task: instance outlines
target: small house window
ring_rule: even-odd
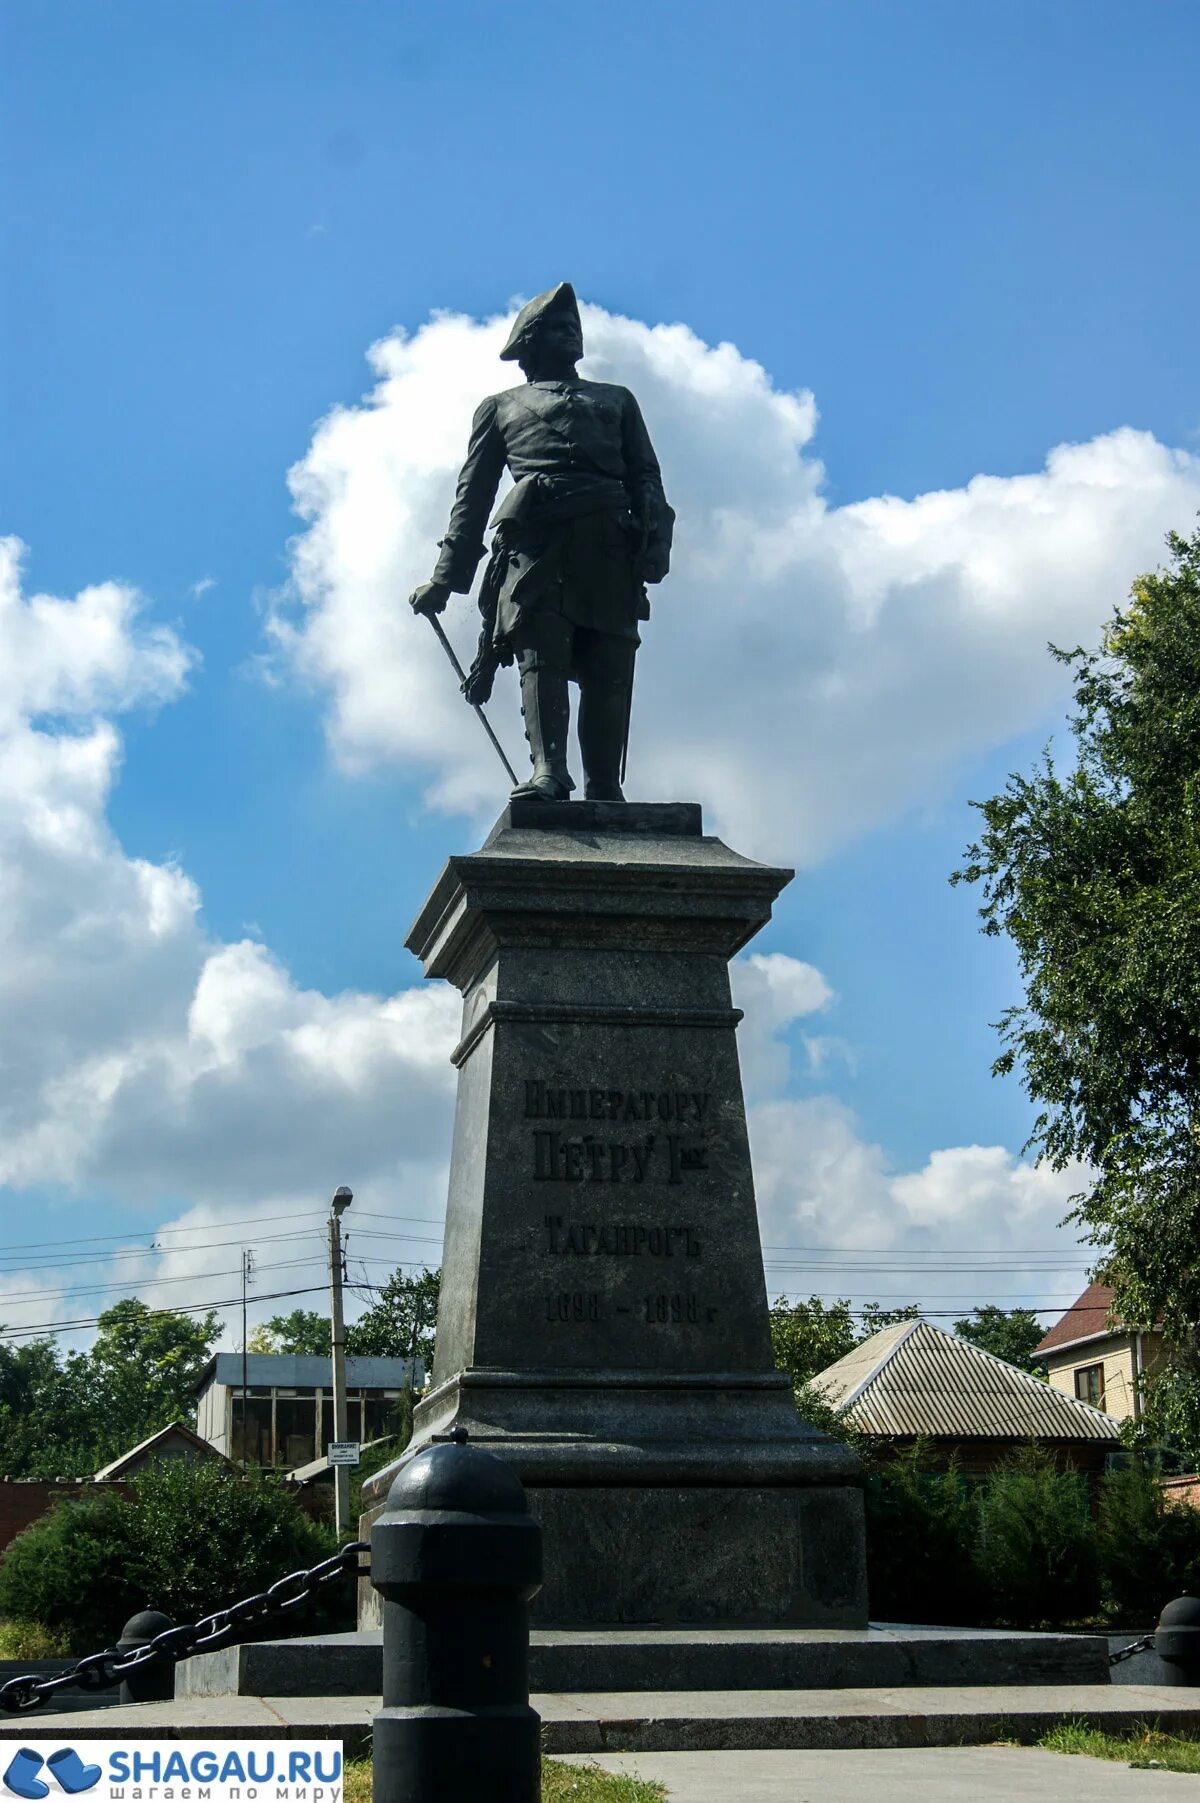
[[[1074,1376],[1076,1398],[1098,1409],[1105,1409],[1104,1370],[1103,1363],[1096,1363],[1088,1366],[1076,1369]]]

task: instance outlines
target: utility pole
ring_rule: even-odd
[[[345,1356],[345,1335],[343,1313],[343,1283],[344,1273],[340,1218],[353,1201],[353,1192],[346,1186],[340,1186],[333,1196],[328,1226],[331,1309],[331,1334],[334,1440],[340,1442],[348,1439]],[[346,1527],[349,1513],[349,1469],[343,1464],[334,1465],[335,1505],[335,1528],[339,1543]]]
[[[242,1369],[241,1400],[242,1422],[241,1445],[242,1454],[241,1461],[243,1475],[247,1468],[247,1437],[248,1433],[247,1410],[247,1293],[254,1271],[254,1250],[243,1248],[241,1256],[242,1274]]]

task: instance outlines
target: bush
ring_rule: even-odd
[[[1013,1626],[1057,1625],[1092,1617],[1100,1603],[1100,1576],[1096,1532],[1092,1521],[1087,1477],[1078,1471],[1060,1471],[1049,1457],[1032,1446],[1021,1451],[994,1472],[979,1496],[979,1533],[975,1562],[987,1596],[987,1613],[993,1620]]]
[[[1200,1513],[1190,1507],[1168,1507],[1152,1468],[1142,1459],[1133,1457],[1128,1464],[1107,1473],[1102,1481],[1097,1524],[1097,1539],[1105,1605],[1116,1620],[1140,1627],[1152,1624],[1167,1601],[1184,1592],[1195,1594],[1200,1581]]]
[[[30,1526],[10,1543],[0,1564],[0,1611],[11,1617],[35,1620],[66,1636],[71,1651],[87,1652],[111,1643],[127,1618],[141,1605],[140,1594],[131,1573],[134,1551],[129,1526],[131,1507],[112,1491],[96,1496],[61,1501],[50,1514]]]
[[[72,1651],[90,1651],[112,1643],[131,1614],[148,1607],[161,1609],[176,1622],[192,1620],[217,1607],[264,1588],[289,1571],[313,1564],[334,1550],[332,1534],[305,1516],[295,1501],[267,1475],[241,1477],[222,1465],[175,1460],[158,1463],[136,1478],[128,1501],[111,1492],[92,1498],[66,1501],[13,1540],[0,1563],[0,1613],[38,1621],[68,1637]],[[348,1581],[321,1599],[320,1625],[353,1626],[353,1585]],[[273,1634],[313,1630],[314,1611],[297,1611],[290,1624],[272,1624]]]
[[[353,1538],[358,1538],[358,1521],[365,1508],[361,1492],[365,1483],[378,1472],[399,1457],[411,1439],[411,1400],[407,1420],[400,1432],[379,1442],[364,1453],[359,1465],[351,1471],[349,1525]]]
[[[857,1452],[865,1464],[872,1463],[879,1448],[874,1437],[860,1433],[834,1408],[820,1391],[808,1384],[797,1384],[794,1390],[795,1405],[800,1419],[809,1425],[850,1447]]]
[[[921,1469],[926,1451],[919,1442],[869,1474],[866,1487],[868,1583],[872,1615],[875,1619],[955,1625],[978,1621],[980,1605],[974,1555],[977,1509],[974,1493],[954,1467],[939,1473]]]
[[[53,1632],[39,1622],[19,1620],[0,1622],[0,1659],[37,1661],[62,1657],[69,1651],[65,1634]]]

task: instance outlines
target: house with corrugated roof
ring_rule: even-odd
[[[1162,1334],[1129,1329],[1114,1308],[1114,1290],[1104,1283],[1093,1282],[1046,1334],[1034,1354],[1047,1365],[1050,1384],[1057,1390],[1100,1409],[1117,1420],[1139,1419],[1143,1404],[1143,1379],[1160,1368],[1163,1355]]]
[[[918,1319],[883,1327],[813,1379],[812,1387],[860,1434],[878,1438],[882,1447],[898,1450],[921,1440],[928,1447],[932,1464],[945,1465],[954,1460],[965,1473],[988,1471],[1019,1446],[1035,1442],[1053,1452],[1062,1464],[1099,1472],[1121,1440],[1118,1425],[1106,1412],[1066,1394],[1037,1377],[928,1322]]]

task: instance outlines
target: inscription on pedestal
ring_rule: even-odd
[[[653,1132],[633,1137],[580,1133],[549,1126],[532,1130],[532,1176],[539,1182],[641,1183],[660,1177],[670,1184],[682,1184],[685,1174],[709,1169],[706,1145],[681,1132]],[[700,1126],[709,1112],[710,1094],[693,1090],[574,1087],[549,1084],[539,1079],[526,1079],[524,1089],[524,1118],[531,1120],[623,1123],[644,1120],[684,1126]]]
[[[646,1255],[653,1257],[700,1256],[702,1248],[694,1228],[682,1225],[647,1225],[631,1222],[588,1223],[566,1222],[562,1216],[545,1216],[546,1235],[545,1250],[552,1254],[588,1256],[603,1255],[622,1257]]]
[[[709,1172],[710,1092],[676,1087],[574,1086],[540,1078],[526,1078],[523,1087],[523,1119],[531,1123],[529,1173],[537,1184],[619,1185],[632,1202],[627,1186],[683,1186],[690,1175]],[[588,1327],[608,1323],[654,1328],[697,1329],[717,1321],[718,1308],[692,1287],[643,1285],[638,1274],[658,1262],[702,1260],[705,1248],[697,1224],[672,1218],[599,1217],[599,1208],[587,1219],[564,1213],[546,1213],[532,1245],[547,1260],[600,1260],[607,1288],[551,1289],[544,1294],[544,1321],[547,1325]],[[619,1131],[633,1122],[654,1124],[642,1134]],[[592,1123],[617,1126],[618,1132],[592,1131]],[[636,1294],[622,1277],[633,1276]]]
[[[535,1079],[525,1079],[525,1118],[566,1120],[621,1121],[701,1122],[707,1114],[710,1097],[707,1092],[684,1091],[672,1089],[652,1090],[630,1088],[572,1087],[551,1084]]]

